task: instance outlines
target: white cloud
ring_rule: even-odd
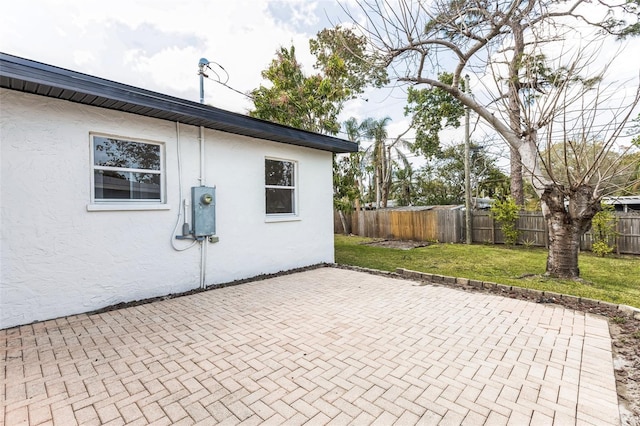
[[[197,0],[139,0],[135,1],[113,0],[109,2],[90,0],[28,0],[7,3],[0,18],[0,48],[3,52],[137,86],[195,100],[199,97],[198,60],[203,57],[222,65],[229,74],[228,84],[242,92],[249,91],[261,83],[260,71],[267,66],[280,46],[296,45],[301,61],[311,67],[307,38],[321,28],[312,28],[320,22],[315,2],[301,1],[287,2],[295,25],[283,25],[268,10],[269,2],[265,0],[207,1]],[[216,106],[242,112],[251,106],[243,96],[208,80],[205,84],[206,100]],[[309,33],[292,30],[297,26],[304,26]]]
[[[86,64],[91,63],[96,61],[95,55],[91,51],[83,50],[77,50],[73,52],[74,63],[78,64],[78,65],[82,66]]]

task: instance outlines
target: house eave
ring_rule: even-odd
[[[337,153],[357,152],[358,144],[341,139],[285,126],[191,101],[65,69],[0,52],[0,87],[7,89],[53,98],[170,121],[177,122],[250,137]]]

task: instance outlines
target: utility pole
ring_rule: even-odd
[[[382,177],[384,168],[384,148],[382,142],[379,147],[379,163],[376,167],[375,173],[376,185],[376,213],[380,209]]]
[[[464,157],[465,179],[465,217],[466,239],[466,244],[472,244],[472,229],[471,206],[471,195],[470,162],[470,107],[465,107],[465,142]],[[465,77],[465,92],[470,94],[469,82],[470,81],[468,73]]]

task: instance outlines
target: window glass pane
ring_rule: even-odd
[[[94,165],[112,167],[141,169],[160,170],[160,146],[152,144],[127,141],[96,136],[94,139]]]
[[[294,186],[294,162],[271,160],[267,159],[265,162],[265,181],[266,185],[290,186]]]
[[[132,198],[137,199],[160,200],[160,184],[161,176],[157,174],[131,173],[132,177]]]
[[[121,172],[106,170],[94,170],[95,199],[131,199],[154,200],[160,200],[160,184],[161,178],[160,174],[153,174],[126,172]]]
[[[280,189],[266,188],[266,214],[291,213],[295,213],[294,208],[294,189]]]

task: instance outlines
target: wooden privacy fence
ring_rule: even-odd
[[[412,210],[390,209],[360,211],[345,215],[349,230],[353,234],[367,237],[421,241],[435,241],[449,243],[459,243],[464,242],[466,234],[464,212],[460,210],[439,210],[417,209]],[[620,254],[640,254],[640,215],[627,213],[616,213],[617,223],[616,252]],[[548,233],[543,215],[539,212],[521,212],[516,227],[521,232],[517,243],[534,246],[548,246]],[[504,244],[504,237],[500,229],[500,224],[492,219],[488,211],[473,211],[472,216],[472,242]],[[591,250],[592,237],[589,231],[581,238],[581,250]],[[343,233],[341,220],[336,212],[334,223],[334,233]]]
[[[377,238],[397,239],[423,241],[459,242],[464,235],[464,217],[459,210],[404,210],[383,209],[379,210],[370,210],[355,212],[345,215],[351,233],[362,236]],[[334,232],[343,233],[341,222],[336,212],[334,223]]]

